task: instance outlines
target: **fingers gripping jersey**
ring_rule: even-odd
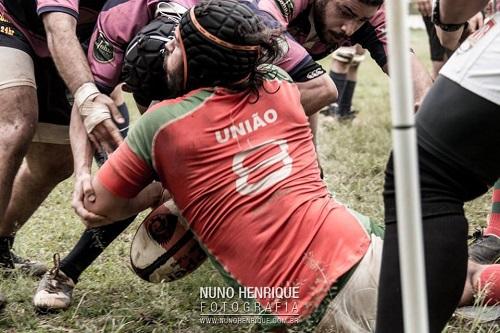
[[[125,144],[121,145],[99,172],[98,176],[103,185],[118,196],[133,197],[156,176],[169,191],[192,229],[204,246],[238,284],[253,287],[275,287],[296,286],[299,290],[299,298],[277,299],[263,297],[256,300],[264,306],[278,302],[283,306],[269,310],[288,323],[296,319],[285,315],[293,313],[303,319],[316,308],[334,282],[360,260],[369,245],[369,238],[366,232],[346,208],[332,199],[320,177],[308,122],[300,103],[298,89],[291,83],[275,79],[266,81],[257,102],[254,96],[244,93],[232,94],[223,89],[197,90],[179,99],[162,102],[142,116],[129,135]]]
[[[50,55],[45,38],[45,32],[42,17],[45,14],[52,12],[58,12],[65,13],[74,17],[77,21],[76,34],[82,42],[89,38],[95,24],[99,12],[107,0],[68,0],[64,1],[60,0],[0,0],[0,12],[3,17],[11,22],[23,33],[29,42],[36,54],[41,57],[49,57]]]

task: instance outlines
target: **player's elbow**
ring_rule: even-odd
[[[327,75],[322,75],[325,77],[324,80],[325,81],[322,85],[322,89],[320,89],[321,94],[320,99],[321,97],[322,101],[323,106],[326,106],[337,101],[338,99],[338,91],[336,86],[331,78]]]
[[[303,82],[298,82],[297,85],[301,93],[301,100],[307,115],[311,115],[328,105],[337,101],[338,95],[337,89],[332,79],[326,74],[321,75],[321,76],[309,81]]]

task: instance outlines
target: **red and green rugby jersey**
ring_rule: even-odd
[[[300,103],[299,92],[295,85],[287,81],[288,76],[280,70],[277,77],[265,81],[258,98],[252,94],[231,92],[221,88],[196,90],[178,99],[165,101],[154,106],[138,120],[126,140],[99,171],[98,178],[108,190],[121,197],[133,197],[153,179],[158,177],[168,190],[192,229],[204,246],[230,276],[244,287],[299,287],[299,298],[282,299],[256,298],[263,308],[280,301],[281,306],[272,312],[286,322],[296,319],[288,316],[293,307],[302,319],[313,311],[325,296],[333,282],[355,265],[363,256],[370,243],[368,234],[354,215],[332,198],[320,176],[308,121]]]

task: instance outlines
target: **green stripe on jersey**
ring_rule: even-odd
[[[494,202],[493,204],[492,202],[492,207],[491,212],[494,213],[500,213],[500,202]]]
[[[182,119],[185,115],[194,111],[208,99],[214,92],[206,90],[201,90],[193,94],[187,96],[178,102],[165,105],[153,106],[151,110],[142,115],[132,128],[126,139],[129,146],[132,150],[152,167],[152,148],[153,140],[157,132],[164,126],[177,120]]]
[[[293,80],[286,71],[279,67],[271,64],[263,64],[258,67],[258,69],[264,72],[264,78],[268,80],[275,80],[275,79],[283,81],[293,82]]]

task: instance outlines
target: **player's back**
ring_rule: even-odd
[[[303,315],[311,312],[324,296],[335,280],[353,266],[364,254],[369,242],[366,232],[346,208],[332,199],[320,177],[311,133],[306,116],[300,104],[300,96],[297,87],[281,77],[273,80],[266,80],[258,96],[247,92],[235,93],[222,88],[197,90],[179,99],[165,102],[143,116],[154,127],[161,126],[155,133],[151,150],[155,169],[195,233],[210,253],[233,279],[242,285],[256,287],[299,286],[303,288],[298,303],[298,314]],[[275,312],[282,314],[287,310],[282,309]]]

